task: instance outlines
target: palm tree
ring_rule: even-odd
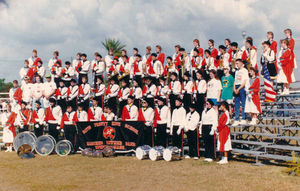
[[[108,52],[110,48],[113,48],[114,50],[114,55],[118,56],[119,58],[121,55],[121,50],[127,46],[125,45],[121,45],[121,42],[118,40],[107,38],[109,39],[105,39],[105,42],[102,42],[103,46],[107,49]]]

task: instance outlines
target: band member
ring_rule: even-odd
[[[154,127],[156,127],[156,141],[155,145],[158,146],[163,146],[165,149],[168,145],[167,140],[167,130],[170,131],[171,119],[171,115],[170,108],[165,105],[165,99],[162,97],[158,97],[157,102],[158,106],[155,108],[154,123]]]
[[[257,65],[257,50],[253,48],[253,41],[251,40],[247,40],[246,43],[246,50],[244,50],[244,51],[241,58],[242,60],[246,60],[247,62],[247,68],[249,71],[250,67],[253,67],[257,69],[258,68]]]
[[[123,87],[119,90],[118,95],[119,107],[119,111],[122,111],[123,111],[123,109],[127,103],[127,99],[130,94],[130,89],[129,89],[127,80],[124,77],[121,81],[121,86]],[[119,115],[120,118],[122,114],[122,113],[120,112]]]
[[[118,86],[118,82],[117,75],[115,75],[110,78],[110,84],[107,88],[105,93],[108,100],[108,106],[113,110],[111,111],[115,114],[117,111],[117,99],[118,93],[120,89],[119,84]]]
[[[225,52],[228,52],[230,55],[232,51],[231,46],[231,40],[228,38],[224,40],[224,44],[226,48]]]
[[[151,52],[151,48],[152,47],[148,46],[146,48],[146,54],[144,55],[142,60],[144,64],[148,64],[151,63],[152,59]]]
[[[76,147],[75,146],[76,142],[75,142],[77,130],[76,132],[76,126],[75,126],[73,121],[72,121],[74,117],[75,113],[73,110],[71,105],[67,105],[67,110],[62,117],[61,124],[60,128],[64,130],[64,132],[65,136],[67,140],[68,140],[72,143],[73,149],[71,152],[73,153],[74,152]]]
[[[277,42],[273,39],[274,37],[274,33],[272,31],[268,31],[270,32],[267,32],[267,37],[270,44],[270,49],[274,51],[275,55],[276,58],[277,50]]]
[[[222,88],[221,82],[218,76],[216,71],[215,70],[211,70],[209,73],[211,79],[208,81],[207,86],[207,99],[211,99],[214,103],[214,104],[213,108],[216,112],[218,116],[218,107],[220,100]]]
[[[171,82],[170,81],[171,74],[174,72],[178,74],[178,71],[176,67],[174,62],[173,61],[172,57],[168,56],[167,59],[167,65],[168,69],[167,72],[168,70],[167,79],[168,77],[167,81],[168,79],[167,83]]]
[[[22,84],[24,83],[25,76],[26,78],[27,76],[27,75],[29,68],[29,62],[30,61],[26,60],[24,62],[24,67],[20,69],[19,73],[20,77],[20,78],[22,81],[21,85]]]
[[[181,92],[181,88],[182,88],[181,84],[177,78],[177,73],[171,73],[171,82],[169,84],[169,92],[170,90],[169,95],[171,111],[172,111],[172,113],[175,108],[175,102],[177,97],[179,97],[179,95]]]
[[[151,108],[154,108],[154,98],[156,97],[157,93],[157,89],[156,85],[152,82],[152,77],[147,77],[145,78],[146,82],[146,83],[143,89],[143,96],[147,98],[147,102]]]
[[[29,125],[31,118],[31,112],[26,108],[27,104],[26,102],[22,101],[21,104],[21,108],[18,112],[17,115],[16,124],[19,125],[19,133],[26,131],[29,131]]]
[[[194,91],[194,84],[190,79],[191,76],[190,75],[188,72],[185,72],[184,77],[184,81],[182,83],[182,89],[181,93],[183,94],[183,101],[184,107],[187,113],[189,111],[189,107],[192,102],[192,96],[194,95],[192,95]]]
[[[286,39],[282,39],[284,40],[281,40],[281,46],[282,48],[278,56],[278,69],[279,67],[278,74],[277,83],[284,83],[284,91],[280,94],[283,95],[287,95],[289,94],[289,90],[290,84],[291,83],[295,82],[295,79],[293,71],[294,66],[293,65],[292,56],[292,52],[288,47],[288,42]]]
[[[84,109],[84,105],[83,103],[79,103],[78,106],[78,108],[73,117],[72,121],[75,122],[83,122],[88,121],[88,115],[86,111]]]
[[[179,77],[181,78],[179,78],[182,83],[183,74],[186,72],[189,72],[191,75],[191,63],[190,58],[191,57],[187,56],[187,53],[184,48],[180,48],[179,51],[181,56],[180,57],[180,62],[182,66],[181,67],[179,71]],[[183,65],[183,69],[182,67]]]
[[[6,107],[6,111],[4,111],[1,115],[1,123],[3,127],[3,136],[2,141],[6,144],[7,150],[4,152],[12,152],[13,141],[15,136],[16,136],[16,133],[14,125],[15,120],[16,116],[16,113],[12,111],[12,106],[8,104]]]
[[[152,76],[154,81],[155,77],[157,80],[163,73],[163,71],[164,69],[160,60],[157,59],[157,54],[153,53],[150,55],[152,56],[152,60],[150,65],[147,65],[148,70],[148,74],[150,74],[151,78]]]
[[[82,76],[81,81],[82,79],[82,84],[79,86],[78,91],[78,102],[81,103],[82,103],[84,111],[88,111],[89,105],[89,99],[91,87],[90,86],[87,82],[87,78],[86,76]]]
[[[170,135],[172,135],[173,145],[171,146],[175,146],[181,149],[182,151],[183,147],[183,130],[185,126],[186,115],[186,111],[182,106],[182,99],[177,97],[175,103],[176,107],[175,108],[172,112],[172,117],[170,131]]]
[[[81,53],[77,53],[76,60],[75,58],[72,62],[72,67],[75,69],[77,69],[78,64],[80,63],[81,65]],[[79,74],[77,70],[75,70],[75,77],[76,83],[78,80],[78,76]]]
[[[111,67],[114,57],[114,49],[112,48],[109,49],[109,54],[105,56],[105,60],[104,58],[105,62],[106,68],[106,73],[109,74],[109,71]]]
[[[264,69],[263,65],[266,64],[268,70],[271,78],[272,80],[276,79],[278,70],[275,56],[275,52],[270,48],[270,43],[269,41],[265,41],[262,43],[263,47],[263,53],[261,57],[261,62],[262,68],[261,72],[262,78],[264,75]],[[272,83],[273,85],[273,80]]]
[[[76,86],[76,81],[75,79],[71,79],[70,84],[69,88],[68,86],[67,95],[67,99],[68,105],[71,105],[73,109],[73,111],[76,111],[77,107],[77,103],[78,89],[79,89],[77,85]]]
[[[196,74],[196,76],[197,80],[194,83],[194,96],[196,99],[196,110],[198,113],[198,114],[202,115],[203,109],[204,109],[205,97],[206,92],[207,88],[207,84],[203,77],[201,70],[198,70]]]
[[[101,121],[116,121],[116,116],[113,112],[113,108],[108,105],[104,107],[104,112],[106,113],[103,113],[101,117]]]
[[[233,88],[235,99],[234,97],[235,109],[235,120],[232,126],[236,126],[240,124],[243,125],[247,124],[246,123],[245,108],[246,94],[245,87],[246,83],[249,79],[248,70],[244,68],[244,64],[242,60],[241,59],[237,59],[236,62],[238,69],[236,72],[235,76],[234,89]],[[239,122],[240,108],[241,105],[242,107],[242,118],[241,122]]]
[[[221,101],[226,101],[228,103],[229,107],[229,113],[231,117],[232,115],[232,110],[231,110],[233,102],[233,92],[234,82],[234,78],[231,74],[230,76],[230,68],[228,67],[226,68],[224,68],[224,75],[221,79],[222,88],[221,97]]]
[[[204,53],[205,53],[205,57],[202,61],[201,64],[201,68],[203,71],[203,76],[206,81],[210,80],[209,79],[209,75],[208,75],[210,70],[217,70],[217,67],[215,66],[215,62],[213,57],[211,57],[211,53],[210,50],[206,49]]]
[[[122,115],[122,121],[136,121],[138,116],[138,107],[134,105],[134,97],[131,95],[129,95],[127,99],[127,104],[124,108],[123,106]]]
[[[129,62],[131,66],[135,60],[136,60],[138,52],[139,52],[138,48],[133,48],[133,56],[130,57]]]
[[[59,140],[60,126],[62,115],[62,111],[60,107],[61,106],[56,105],[56,101],[54,98],[50,98],[49,101],[49,106],[46,111],[45,117],[44,121],[48,123],[49,133],[49,135],[53,136],[57,143]]]
[[[33,75],[36,76],[38,75],[41,76],[41,82],[43,82],[43,80],[42,80],[46,73],[46,70],[44,66],[43,67],[43,63],[40,59],[37,63],[36,73]]]
[[[42,100],[43,94],[44,85],[41,81],[41,78],[38,74],[36,77],[36,81],[33,85],[32,92],[31,98],[32,96],[33,102],[32,108],[34,111],[35,107],[35,102],[38,101],[42,103],[43,103],[43,98]]]
[[[68,61],[66,61],[65,64],[65,68],[63,68],[61,73],[62,79],[64,83],[67,88],[70,86],[70,82],[73,77],[74,77],[75,73],[75,70],[72,66],[71,68],[71,63]]]
[[[167,98],[169,91],[169,87],[170,86],[166,85],[166,79],[164,77],[160,77],[159,80],[159,85],[156,87],[158,88],[157,91],[157,96],[158,96],[164,99],[164,104],[168,104]]]
[[[248,124],[252,125],[256,125],[257,121],[257,115],[261,113],[262,113],[261,108],[260,100],[259,96],[260,86],[260,79],[256,76],[257,71],[255,68],[251,67],[250,70],[250,76],[247,86],[249,86],[247,93],[247,97],[245,107],[245,113],[250,113],[251,115],[252,121]]]
[[[33,50],[32,55],[33,56],[28,59],[29,63],[29,67],[33,67],[38,66],[38,61],[41,61],[41,57],[40,59],[37,55],[37,50]]]
[[[119,61],[119,63],[124,65],[124,59],[122,58],[126,57],[126,59],[127,57],[126,62],[129,62],[129,59],[128,58],[126,49],[122,49],[121,54],[121,56],[118,61]]]
[[[213,159],[216,158],[215,135],[215,131],[217,127],[218,123],[218,116],[215,110],[213,109],[214,103],[211,99],[208,99],[206,102],[206,107],[202,114],[202,119],[200,127],[203,140],[204,140],[204,146],[205,150],[204,155],[205,159],[204,161],[208,162],[212,162]]]
[[[200,116],[196,110],[196,105],[194,104],[190,104],[189,106],[189,110],[190,110],[187,114],[185,122],[185,129],[184,129],[187,135],[188,140],[189,150],[188,156],[184,157],[186,158],[189,158],[194,157],[195,160],[199,159],[200,154],[199,153],[199,131],[198,127],[200,119]]]
[[[238,47],[238,43],[234,42],[233,43],[232,41],[231,46],[232,51],[230,56],[231,58],[230,63],[231,61],[231,73],[234,78],[235,76],[235,71],[237,70],[236,61],[237,59],[241,59],[241,57],[243,53]]]
[[[84,82],[82,82],[82,77],[85,76],[88,82],[88,75],[91,65],[90,61],[87,60],[87,55],[83,53],[81,56],[82,60],[81,63],[82,61],[82,65],[78,68],[79,74],[78,84],[80,85]]]
[[[98,106],[101,108],[103,108],[103,100],[106,88],[104,83],[103,80],[102,76],[101,75],[96,77],[96,84],[94,86],[93,90],[92,90],[95,94],[94,99],[98,101]]]
[[[165,54],[161,52],[162,50],[161,46],[159,45],[157,45],[156,48],[157,60],[160,61],[160,62],[163,66],[165,58]],[[152,58],[153,60],[153,57]]]
[[[219,47],[219,51],[220,53],[216,58],[218,68],[217,73],[218,71],[218,75],[220,78],[224,75],[223,68],[225,67],[229,67],[229,64],[230,54],[226,52],[226,47],[224,45],[220,45]]]
[[[58,85],[59,87],[59,82],[61,79],[61,75],[62,69],[60,60],[59,62],[58,60],[52,68],[51,73],[52,78],[54,81],[57,87]]]
[[[41,107],[41,103],[40,101],[36,101],[35,104],[35,109],[33,110],[32,117],[32,122],[34,125],[34,132],[37,138],[38,137],[43,135],[44,127],[45,121],[44,123],[45,112],[43,108]]]
[[[46,78],[46,82],[44,82],[43,89],[44,87],[43,91],[44,101],[43,99],[44,107],[45,109],[49,107],[49,99],[52,98],[53,98],[57,88],[56,84],[53,82],[51,82],[51,75],[49,74],[45,76]]]
[[[22,90],[19,86],[18,88],[18,82],[19,81],[15,80],[13,82],[13,87],[9,90],[9,94],[11,109],[13,112],[17,113],[16,109],[18,109],[18,107],[17,106],[21,104],[22,98]],[[4,124],[3,122],[2,124]]]
[[[192,58],[194,54],[193,54],[196,48],[198,51],[198,53],[199,57],[203,57],[203,53],[204,54],[203,50],[200,46],[200,41],[198,39],[194,39],[193,41],[194,47],[191,51],[190,54],[191,60]]]
[[[60,59],[58,59],[59,53],[60,52],[56,51],[53,53],[53,58],[50,59],[48,63],[48,69],[51,71],[53,67],[55,67],[58,60],[61,64],[62,63]]]
[[[179,54],[179,49],[182,47],[179,45],[175,45],[175,54],[174,52],[173,57],[171,57],[174,61]]]
[[[89,108],[88,113],[88,121],[99,121],[101,120],[101,116],[103,112],[101,107],[98,106],[98,101],[94,99],[93,99],[92,103],[93,103],[92,107]]]
[[[145,145],[154,146],[153,133],[153,129],[152,127],[154,119],[154,111],[149,105],[149,99],[146,99],[142,100],[142,108],[140,108],[138,115],[138,121],[143,121],[145,122],[144,131],[144,136],[142,141],[144,146]]]
[[[227,126],[230,122],[230,118],[228,110],[229,110],[229,106],[227,102],[226,101],[222,101],[220,105],[220,111],[223,111],[223,113],[220,118],[218,122],[217,131],[219,135],[218,138],[218,143],[217,148],[219,152],[221,152],[222,157],[220,161],[216,163],[222,164],[224,164],[228,163],[228,150],[229,152],[232,148],[231,144],[230,131],[228,126]]]
[[[132,78],[134,76],[134,78],[139,82],[137,83],[142,84],[142,79],[144,76],[145,71],[144,67],[144,63],[141,59],[141,55],[139,54],[136,55],[136,60],[134,61],[132,65],[133,69],[133,73],[132,73],[133,75],[129,77]]]
[[[208,42],[208,46],[209,46],[208,50],[209,50],[211,54],[209,55],[215,59],[216,58],[218,54],[218,50],[214,47],[214,40],[213,39],[209,39]]]
[[[97,83],[97,78],[100,77],[101,77],[101,78],[103,82],[103,76],[105,69],[105,64],[103,60],[102,61],[102,56],[99,54],[96,55],[96,60],[94,64],[93,64],[94,80],[94,85],[98,84]]]
[[[295,55],[294,53],[295,41],[293,37],[292,39],[292,33],[291,29],[285,29],[284,31],[286,38],[286,39],[288,42],[287,44],[289,49],[291,52],[292,57],[291,59],[292,63],[292,67],[293,69],[298,67],[297,66]]]
[[[25,77],[24,79],[25,83],[24,84],[23,83],[21,87],[22,93],[22,100],[28,104],[30,104],[32,102],[32,98],[33,84],[29,83],[29,79],[30,81],[29,77]]]
[[[193,80],[196,80],[196,73],[198,69],[202,69],[201,68],[202,57],[199,56],[199,51],[196,47],[193,52],[193,57],[192,55],[191,60],[192,74]]]
[[[56,90],[55,97],[57,101],[57,106],[58,104],[61,108],[63,113],[67,112],[66,111],[67,101],[66,103],[67,92],[68,88],[66,87],[65,86],[63,81],[61,80],[59,83],[59,85],[57,89]]]
[[[95,52],[94,54],[94,58],[91,62],[91,67],[93,67],[97,60],[97,56],[99,53],[100,52]]]
[[[140,100],[142,99],[143,93],[141,86],[137,80],[137,79],[134,78],[133,81],[133,86],[130,91],[130,96],[131,94],[134,98],[134,105],[136,105],[139,109],[140,107]]]

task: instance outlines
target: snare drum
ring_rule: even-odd
[[[14,150],[17,152],[19,147],[22,145],[27,144],[31,146],[32,152],[35,148],[35,142],[37,138],[36,137],[34,134],[28,131],[27,131],[25,132],[24,132],[17,134],[13,141]]]
[[[150,149],[149,156],[150,160],[155,161],[159,160],[163,158],[164,147],[160,146],[156,146],[156,147]]]
[[[178,160],[180,159],[181,152],[180,154],[181,150],[176,147],[171,147],[173,146],[166,148],[163,153],[163,157],[165,161],[169,161]]]
[[[143,145],[145,146],[141,146],[136,149],[136,158],[140,160],[144,159],[149,158],[149,154],[151,147],[147,145]]]
[[[56,153],[60,156],[65,156],[69,155],[72,150],[72,143],[68,140],[62,140],[60,141],[56,144],[55,149]]]
[[[46,156],[52,153],[56,144],[55,138],[50,135],[43,135],[39,137],[38,137],[36,141],[35,142],[35,149],[38,154],[44,156]]]

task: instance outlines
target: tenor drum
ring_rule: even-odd
[[[176,147],[169,147],[165,149],[163,153],[163,157],[165,161],[169,161],[178,160],[180,159],[180,153],[181,155],[180,151],[181,153],[180,149],[179,149]]]
[[[147,145],[143,145],[145,146],[141,146],[136,149],[136,155],[137,159],[141,160],[144,159],[149,158],[149,154],[151,147]]]
[[[36,137],[34,134],[28,131],[27,131],[25,132],[24,132],[17,134],[13,141],[14,150],[17,152],[19,147],[22,145],[26,144],[30,145],[31,149],[32,149],[32,152],[35,148],[35,142],[37,138]]]
[[[72,143],[68,140],[62,140],[60,141],[56,144],[55,149],[56,153],[60,156],[65,156],[69,155],[72,150]]]
[[[56,142],[54,138],[50,135],[41,135],[43,136],[38,137],[35,142],[35,149],[38,154],[44,156],[46,156],[52,153],[56,144]]]
[[[149,154],[149,156],[150,160],[155,161],[159,160],[163,158],[164,147],[160,146],[156,146],[156,147],[150,149]]]

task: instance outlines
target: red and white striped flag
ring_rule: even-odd
[[[263,65],[264,73],[264,81],[265,91],[266,95],[265,96],[265,100],[263,101],[268,102],[274,102],[276,98],[276,93],[273,89],[269,72],[266,66],[266,64]]]

